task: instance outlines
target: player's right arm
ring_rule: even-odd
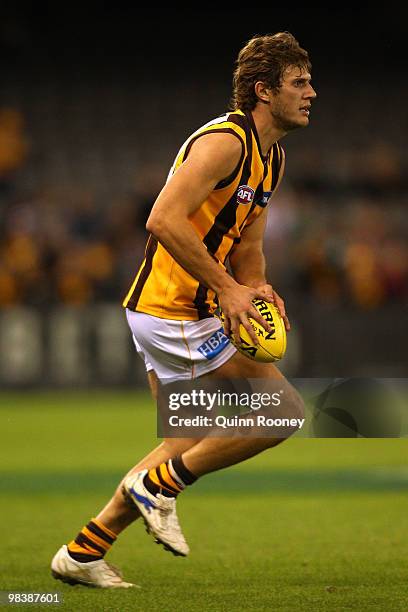
[[[146,225],[147,230],[154,235],[179,264],[201,283],[216,292],[225,317],[225,330],[227,334],[233,331],[235,338],[239,338],[239,324],[242,323],[256,343],[257,338],[248,320],[249,315],[270,332],[269,326],[251,303],[254,298],[263,297],[257,290],[239,284],[211,257],[190,221],[190,217],[202,204],[218,183],[223,179],[231,175],[239,162],[243,146],[236,137],[227,133],[202,135],[193,145],[187,158],[166,184],[156,200]]]

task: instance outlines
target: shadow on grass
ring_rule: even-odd
[[[204,477],[196,483],[189,493],[190,495],[210,494],[214,495],[259,493],[266,494],[295,494],[307,492],[335,493],[341,491],[371,492],[408,491],[408,470],[397,468],[377,468],[362,470],[264,470],[242,471],[235,469],[221,471]],[[121,478],[121,473],[112,471],[82,472],[71,472],[33,471],[25,473],[9,471],[0,473],[0,492],[4,494],[10,493],[31,494],[54,494],[79,493],[90,490],[97,493],[108,493],[115,488]]]

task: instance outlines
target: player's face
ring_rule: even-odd
[[[290,66],[285,71],[280,89],[277,93],[272,93],[270,101],[270,107],[272,116],[277,127],[285,131],[289,131],[301,127],[306,127],[309,123],[309,117],[311,104],[313,100],[317,95],[310,83],[311,79],[311,75],[306,69],[302,69],[296,66]]]

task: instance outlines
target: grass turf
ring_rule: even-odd
[[[155,411],[147,395],[128,392],[50,393],[0,393],[0,421],[2,425],[0,452],[0,523],[2,527],[0,567],[0,590],[62,592],[64,599],[63,611],[206,611],[279,610],[285,611],[356,610],[408,610],[408,503],[407,440],[341,440],[293,439],[242,464],[201,479],[179,499],[178,513],[192,552],[187,559],[176,558],[154,545],[139,522],[129,528],[119,539],[108,558],[123,569],[126,578],[141,585],[142,589],[110,591],[70,587],[53,580],[49,573],[49,560],[61,543],[69,540],[105,504],[120,476],[155,444]]]

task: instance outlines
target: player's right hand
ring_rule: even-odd
[[[265,299],[265,294],[258,290],[236,283],[218,292],[218,297],[219,305],[224,315],[224,331],[227,336],[233,335],[236,342],[240,342],[239,326],[242,324],[247,331],[255,345],[259,343],[254,330],[249,320],[250,317],[258,322],[267,332],[271,332],[272,329],[269,324],[261,315],[254,306],[252,302],[255,299]]]

